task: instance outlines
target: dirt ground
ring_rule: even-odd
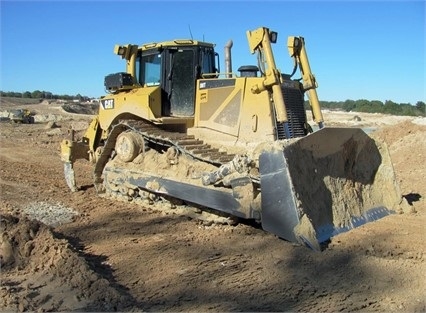
[[[0,147],[1,229],[0,246],[1,266],[0,309],[4,311],[182,311],[190,312],[219,311],[365,312],[426,312],[426,248],[425,243],[426,201],[426,168],[424,160],[426,155],[426,124],[424,118],[400,117],[358,113],[324,112],[327,125],[364,127],[387,142],[402,193],[410,205],[409,209],[334,237],[326,250],[318,252],[284,241],[251,225],[241,223],[236,225],[208,224],[168,211],[98,197],[92,185],[90,164],[81,161],[76,164],[77,179],[83,190],[71,194],[65,182],[58,147],[71,124],[85,126],[89,116],[69,114],[47,103],[30,106],[40,117],[35,124],[13,124],[6,121],[0,122]],[[8,109],[13,103],[2,103],[0,110]],[[56,128],[46,122],[56,120]]]

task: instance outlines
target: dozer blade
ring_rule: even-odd
[[[325,128],[300,139],[291,140],[287,142],[277,141],[272,147],[264,148],[259,158],[261,178],[262,210],[262,228],[287,240],[306,244],[315,249],[320,249],[320,244],[329,240],[332,236],[391,214],[401,202],[402,197],[394,172],[386,145],[375,141],[360,129],[342,128]]]
[[[75,180],[75,173],[73,168],[73,164],[70,162],[64,162],[64,174],[66,182],[71,191],[74,192],[78,190]]]

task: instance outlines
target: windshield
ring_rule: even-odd
[[[137,59],[137,68],[139,68],[139,74],[137,78],[139,82],[142,86],[146,85],[147,86],[155,86],[160,85],[161,75],[160,77],[161,72],[160,68],[161,68],[161,53],[154,53],[156,54],[141,55],[143,56]]]

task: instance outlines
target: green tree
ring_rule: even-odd
[[[352,100],[346,100],[343,104],[343,109],[348,112],[353,110],[356,106],[356,102]]]
[[[401,110],[398,104],[392,101],[388,100],[386,100],[384,104],[384,106],[383,113],[392,114],[396,114],[401,112]]]
[[[31,95],[33,99],[34,98],[42,98],[43,96],[43,92],[39,90],[34,90],[36,91],[33,91]]]
[[[426,104],[424,102],[420,101],[418,101],[415,106],[416,106],[416,109],[421,113],[419,114],[425,115],[426,113]]]
[[[32,96],[31,92],[27,91],[25,91],[22,96],[24,98],[32,98]]]

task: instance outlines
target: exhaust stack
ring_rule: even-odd
[[[231,49],[233,45],[233,41],[231,40],[230,40],[226,43],[225,48],[225,54],[224,52],[225,60],[225,66],[226,76],[227,78],[231,78],[232,76],[232,64],[231,53]]]

